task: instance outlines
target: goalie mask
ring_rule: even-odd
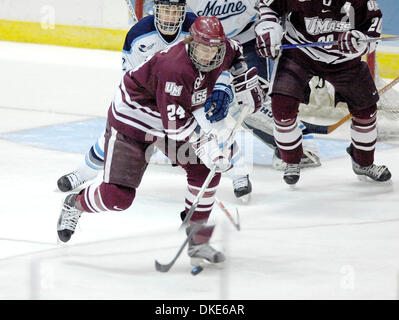
[[[189,55],[193,63],[198,70],[202,72],[208,72],[219,67],[223,62],[226,50],[226,37],[220,20],[215,17],[203,17],[196,18],[190,29],[191,42],[189,44]]]
[[[154,0],[154,13],[157,26],[159,30],[162,34],[168,35],[172,35],[176,33],[179,29],[183,22],[185,18],[186,12],[186,0]]]

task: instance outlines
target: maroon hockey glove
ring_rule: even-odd
[[[257,111],[261,106],[265,98],[265,94],[260,85],[258,78],[257,69],[253,67],[242,74],[235,77],[232,82],[234,88],[236,100],[239,105],[248,104],[249,106],[249,113],[253,113]]]
[[[339,33],[338,40],[338,47],[341,52],[345,54],[356,54],[361,55],[365,54],[368,48],[368,43],[360,41],[358,40],[363,40],[367,39],[367,36],[361,32],[356,30],[350,30],[352,31],[347,31],[340,34]]]
[[[255,28],[256,40],[256,48],[257,54],[261,57],[269,58],[274,59],[278,56],[279,51],[277,48],[278,45],[281,45],[281,41],[283,36],[283,30],[280,24],[276,22],[266,21],[262,21],[257,24]]]

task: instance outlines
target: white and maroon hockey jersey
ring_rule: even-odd
[[[379,37],[381,32],[382,20],[382,14],[379,8],[376,0],[261,0],[259,7],[260,15],[260,20],[279,21],[284,17],[285,21],[286,32],[284,38],[284,43],[291,44],[319,42],[329,42],[338,40],[338,34],[353,29],[358,30],[371,37]],[[312,47],[300,48],[300,50],[313,60],[331,64],[339,64],[350,60],[357,57],[354,55],[342,54],[335,45],[330,47]]]
[[[167,136],[172,139],[180,141],[186,140],[198,125],[192,113],[202,106],[212,91],[216,82],[223,72],[228,70],[235,64],[243,61],[242,48],[235,40],[226,40],[226,53],[221,66],[209,72],[203,73],[196,69],[188,56],[186,44],[182,41],[157,53],[136,68],[125,73],[119,87],[116,91],[115,97],[108,112],[108,119],[112,127],[123,134],[144,141],[150,142],[151,137],[162,137]]]

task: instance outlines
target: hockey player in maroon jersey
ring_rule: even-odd
[[[328,81],[334,86],[336,91],[346,102],[352,115],[351,136],[352,142],[347,151],[352,159],[352,168],[356,175],[369,177],[376,181],[387,181],[392,177],[387,167],[374,165],[374,153],[377,136],[376,121],[378,94],[367,64],[361,61],[361,56],[375,50],[377,42],[361,42],[369,37],[380,37],[382,15],[376,0],[261,0],[259,8],[260,18],[255,29],[257,40],[257,51],[260,56],[277,59],[272,79],[273,83],[270,93],[272,97],[272,107],[275,123],[274,136],[283,160],[288,164],[284,174],[284,180],[289,184],[294,184],[299,180],[300,174],[299,162],[302,155],[302,133],[297,124],[298,107],[303,98],[304,88],[312,76],[316,75]],[[314,47],[304,47],[293,50],[278,50],[278,45],[318,42],[328,42],[338,40],[338,46]],[[285,18],[285,35],[281,22]]]
[[[226,38],[220,21],[215,17],[201,17],[194,22],[190,29],[190,37],[154,55],[143,63],[125,74],[109,108],[105,138],[105,150],[104,181],[99,185],[91,185],[77,194],[70,194],[65,198],[57,226],[58,235],[61,241],[68,242],[74,231],[78,220],[83,212],[93,213],[111,210],[116,211],[126,210],[132,203],[152,153],[153,142],[175,163],[185,169],[188,183],[185,201],[185,211],[188,211],[212,168],[216,166],[217,172],[210,183],[192,216],[187,231],[196,223],[204,226],[190,239],[188,252],[190,257],[206,259],[213,264],[225,260],[224,254],[208,245],[214,227],[205,226],[214,204],[215,193],[222,173],[231,167],[229,159],[231,152],[225,153],[220,148],[211,124],[206,118],[203,105],[212,91],[216,81],[223,71],[229,70],[234,77],[236,100],[249,106],[252,112],[259,108],[264,98],[263,92],[258,84],[256,68],[247,69],[242,53],[242,47],[237,42]]]

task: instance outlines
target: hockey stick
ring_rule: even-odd
[[[196,197],[189,210],[182,223],[179,228],[180,231],[184,226],[187,226],[193,214],[199,203],[199,202],[203,195],[205,191],[208,187],[216,172],[216,166],[217,165],[213,166],[202,186]]]
[[[381,95],[385,93],[385,92],[389,90],[395,85],[398,83],[399,83],[399,76],[397,77],[392,81],[384,87],[378,91],[379,95]]]
[[[327,42],[318,42],[306,43],[294,44],[280,45],[275,48],[278,50],[282,50],[299,48],[306,47],[322,47],[327,46],[336,45],[340,42],[336,40],[335,41]],[[383,37],[379,38],[379,37],[360,40],[358,41],[367,43],[372,42],[377,42],[394,41],[399,40],[399,36],[394,36],[396,37]]]
[[[157,271],[162,272],[168,272],[178,258],[185,247],[194,234],[201,229],[201,225],[199,224],[195,224],[193,228],[187,236],[185,240],[179,249],[175,257],[167,264],[162,264],[155,260],[155,267]],[[215,197],[215,201],[219,206],[226,214],[229,219],[238,231],[240,231],[240,227],[239,214],[237,209],[236,208],[237,218],[237,222],[235,222],[231,214],[230,213],[219,199]],[[214,225],[209,227],[214,228]]]
[[[216,202],[219,206],[224,213],[225,211],[225,213],[229,219],[238,231],[240,231],[240,225],[238,209],[236,209],[237,222],[235,222],[231,214],[226,208],[223,204],[219,199],[215,197],[215,200]]]
[[[174,264],[181,254],[185,247],[193,236],[202,226],[201,224],[196,224],[194,223],[193,227],[185,239],[183,243],[174,257],[170,262],[166,264],[162,264],[155,260],[155,267],[157,271],[162,272],[168,272]],[[179,229],[180,230],[183,226],[187,226],[188,222],[191,218],[202,196],[215,174],[216,170],[216,166],[213,166],[195,199],[183,221]],[[236,123],[230,135],[226,141],[234,138],[236,132],[240,127],[249,110],[249,106],[244,105],[239,117],[237,118]],[[228,145],[227,142],[223,150]]]
[[[301,120],[302,124],[305,126],[305,130],[303,130],[305,134],[311,133],[312,134],[328,134],[332,132],[340,126],[351,118],[351,114],[349,113],[340,120],[337,122],[331,125],[320,125],[309,123],[305,121]]]
[[[188,222],[191,218],[194,212],[197,207],[202,196],[212,179],[216,171],[216,166],[214,166],[209,173],[202,187],[197,195],[186,216],[179,229],[182,229],[183,226],[187,226]],[[225,143],[223,149],[222,153],[223,152],[225,151],[226,147],[231,145],[230,140],[234,140],[235,135],[237,130],[241,127],[241,125],[249,110],[247,105],[245,105],[240,113],[240,116],[237,118],[236,123]]]
[[[332,132],[352,117],[350,113],[337,122],[331,125],[320,125],[309,123],[304,121],[300,121],[306,126],[305,133],[327,134],[331,133]],[[392,88],[392,87],[398,83],[399,83],[399,76],[396,78],[384,87],[378,91],[378,95],[382,95]]]
[[[166,264],[162,264],[155,260],[155,267],[157,271],[162,272],[164,273],[169,271],[174,264],[191,238],[192,238],[195,233],[200,230],[202,226],[199,224],[195,224],[191,230],[190,231],[185,240],[179,249],[177,253],[173,259],[170,262]]]
[[[135,13],[135,10],[131,2],[131,0],[125,0],[126,3],[128,7],[129,12],[133,19],[137,22],[139,21]]]

